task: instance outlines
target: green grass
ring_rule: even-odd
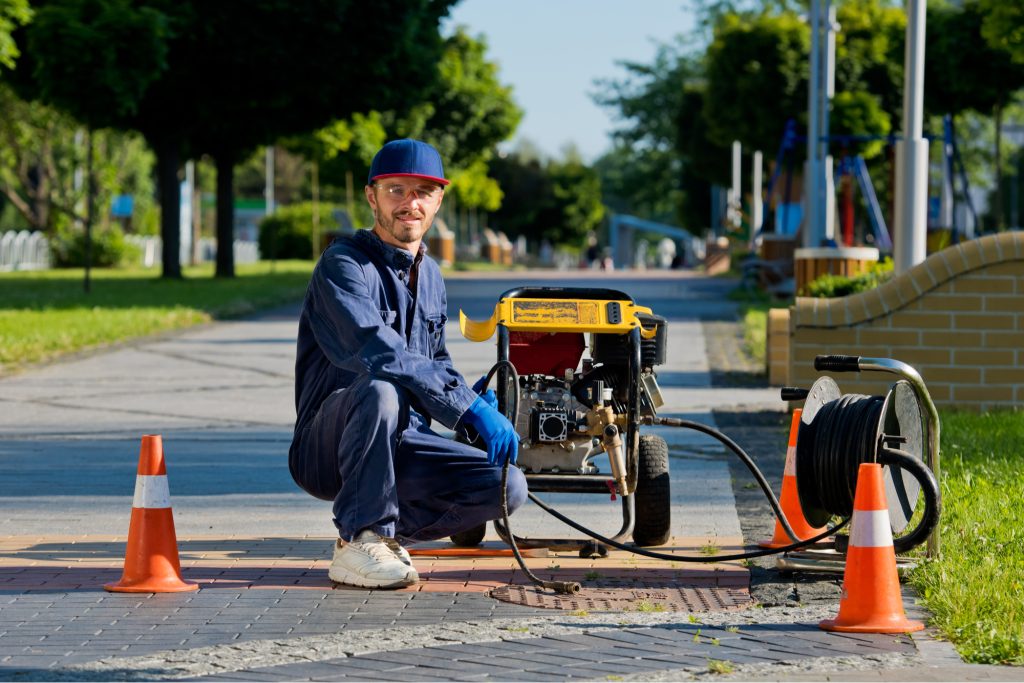
[[[934,617],[934,622],[968,662],[1024,665],[1024,531],[1021,527],[1024,522],[1024,412],[997,412],[980,415],[950,412],[942,415],[941,466],[942,470],[941,559],[927,561],[909,577]]]
[[[238,317],[266,308],[300,299],[308,282],[312,262],[283,262],[237,266],[238,277],[231,279],[214,279],[212,265],[185,269],[185,278],[178,281],[160,279],[157,270],[132,269],[122,270],[93,270],[91,294],[84,294],[82,269],[0,273],[0,370],[9,371],[24,365],[52,359],[61,355],[189,326],[215,319]]]
[[[790,304],[789,300],[781,301],[762,291],[748,289],[740,287],[730,292],[728,298],[739,304],[739,315],[741,319],[743,330],[743,351],[760,366],[764,366],[766,359],[767,315],[770,308],[784,307]]]

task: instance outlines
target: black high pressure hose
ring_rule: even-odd
[[[691,429],[715,438],[737,455],[749,469],[766,495],[775,514],[788,536],[797,542],[783,547],[723,555],[707,556],[696,556],[662,553],[624,544],[604,536],[572,520],[550,507],[531,492],[528,497],[543,510],[573,528],[604,544],[642,556],[660,560],[708,563],[746,559],[787,552],[811,545],[837,532],[849,523],[850,516],[818,535],[802,541],[798,540],[769,484],[748,454],[725,434],[709,426],[685,419],[651,417],[642,419],[641,424],[652,424]],[[503,465],[501,485],[501,506],[503,519],[513,553],[524,574],[536,585],[563,594],[574,594],[580,592],[580,583],[572,581],[547,581],[539,578],[529,570],[518,548],[510,525],[507,502],[507,478],[511,460],[507,458]],[[496,371],[504,366],[509,371],[514,389],[511,414],[514,421],[519,413],[519,377],[513,364],[506,360],[499,360],[489,371],[485,377],[481,393],[485,391]]]
[[[571,581],[547,581],[535,575],[527,566],[516,543],[510,524],[507,499],[507,481],[511,460],[509,456],[503,464],[501,479],[501,508],[504,525],[509,535],[509,542],[515,558],[521,569],[530,581],[544,589],[552,590],[558,593],[570,595],[579,593],[581,589],[579,582]],[[514,426],[519,410],[519,377],[514,365],[509,360],[499,360],[485,376],[481,393],[485,392],[495,372],[501,367],[505,367],[511,375],[512,385],[515,389],[512,401],[511,420]],[[506,391],[503,386],[500,391]]]

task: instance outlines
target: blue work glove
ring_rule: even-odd
[[[482,397],[477,397],[467,410],[462,420],[474,427],[487,445],[488,461],[493,465],[503,465],[508,459],[512,464],[516,463],[518,455],[519,437],[510,421]]]
[[[493,408],[497,409],[497,399],[495,391],[492,389],[488,389],[485,393],[481,393],[485,386],[486,375],[478,379],[476,383],[472,386],[472,390],[479,395]]]

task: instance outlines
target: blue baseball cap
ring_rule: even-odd
[[[446,185],[451,181],[445,180],[441,157],[437,150],[429,144],[418,140],[406,138],[389,142],[378,151],[371,164],[367,184],[371,184],[376,180],[388,177],[409,177],[420,178]]]

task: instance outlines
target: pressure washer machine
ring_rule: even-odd
[[[460,313],[460,328],[467,339],[484,342],[497,332],[497,405],[514,423],[521,439],[518,464],[524,471],[531,491],[590,493],[621,497],[622,527],[612,538],[621,542],[631,537],[637,546],[660,546],[669,539],[671,500],[667,443],[660,436],[639,434],[640,419],[654,416],[662,401],[654,369],[666,361],[667,322],[620,290],[596,288],[523,287],[502,294],[489,321],[475,322]],[[541,539],[516,539],[520,547],[574,548],[585,554],[607,552],[591,540]],[[452,537],[457,545],[476,545],[484,538],[485,526]],[[508,530],[498,521],[495,526],[500,536],[511,541]],[[607,469],[602,472],[597,457],[607,456]]]
[[[900,377],[885,396],[843,395],[833,378],[822,375],[810,389],[783,388],[782,399],[805,402],[797,441],[796,476],[799,502],[807,522],[817,527],[840,520],[813,539],[798,539],[771,488],[749,455],[734,441],[713,427],[689,420],[658,416],[657,409],[664,405],[655,369],[666,362],[668,322],[621,291],[601,288],[522,287],[502,293],[488,321],[473,321],[460,311],[460,330],[469,341],[485,341],[497,334],[497,361],[485,377],[484,388],[495,378],[498,407],[515,426],[521,440],[517,466],[525,472],[532,502],[587,537],[582,539],[523,539],[512,534],[507,513],[494,526],[500,537],[510,545],[524,572],[537,584],[563,593],[580,590],[576,582],[541,581],[528,570],[518,550],[524,546],[576,551],[586,557],[606,555],[608,546],[668,561],[719,562],[782,553],[780,569],[823,569],[816,556],[794,552],[825,545],[841,555],[845,550],[844,537],[836,535],[851,519],[859,464],[880,462],[886,469],[887,493],[896,550],[903,553],[928,540],[929,555],[938,552],[937,526],[941,501],[936,476],[939,465],[939,425],[937,411],[919,374],[911,366],[896,360],[829,355],[816,358],[815,369],[825,373],[881,371]],[[642,424],[691,429],[712,436],[742,460],[757,481],[792,544],[783,547],[708,557],[663,553],[648,548],[665,544],[670,535],[671,505],[668,447],[660,436],[639,433]],[[609,539],[560,513],[534,495],[541,492],[574,492],[621,496],[623,526]],[[487,528],[483,525],[451,537],[456,546],[475,546],[483,540]]]

